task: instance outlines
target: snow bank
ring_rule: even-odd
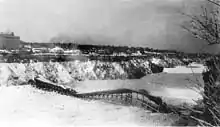
[[[157,58],[153,58],[152,57],[151,62],[157,65],[159,65],[163,67],[169,67],[168,63],[164,60],[162,59]]]
[[[159,90],[161,91],[155,91],[151,93],[154,95],[161,96],[166,101],[171,101],[173,102],[169,102],[167,103],[171,103],[175,105],[176,104],[181,104],[185,103],[194,105],[197,104],[196,101],[199,100],[203,99],[202,95],[194,90],[192,89],[176,88],[172,88],[164,87],[166,88]]]
[[[156,126],[167,126],[177,119],[173,116],[162,114],[153,114],[148,111],[138,108],[112,104],[106,103],[99,101],[85,101],[70,97],[59,95],[55,93],[50,93],[35,89],[30,86],[14,86],[12,87],[0,88],[0,96],[3,100],[0,103],[0,116],[1,120],[0,125],[2,127],[31,127],[29,126],[38,127],[69,127],[76,126],[80,127],[85,126],[126,126]],[[4,97],[7,96],[7,99]]]
[[[169,73],[189,73],[187,74],[194,73],[201,73],[206,70],[206,67],[204,65],[200,64],[193,63],[188,66],[178,66],[174,68],[164,68],[164,72]]]
[[[155,57],[149,60],[151,61],[151,62],[157,65],[161,66],[165,68],[174,68],[176,66],[184,65],[184,63],[180,60],[175,58],[171,58],[165,57],[163,59]]]

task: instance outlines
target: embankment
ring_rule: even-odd
[[[49,80],[55,83],[65,84],[77,81],[90,80],[103,80],[126,79],[140,79],[148,74],[157,73],[163,72],[163,67],[152,62],[149,60],[137,59],[133,60],[118,62],[110,62],[94,61],[81,61],[77,60],[68,62],[47,62],[15,63],[0,63],[1,71],[0,77],[1,85],[7,84],[8,85],[18,85],[23,83],[21,82],[26,82],[36,76],[40,75]]]

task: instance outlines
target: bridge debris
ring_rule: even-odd
[[[67,87],[53,83],[41,77],[36,77],[32,80],[29,80],[29,84],[30,84],[35,87],[42,90],[56,92],[64,95],[76,97],[81,99],[90,100],[101,100],[109,102],[115,102],[122,103],[138,107],[139,106],[142,108],[144,108],[153,112],[168,113],[172,113],[181,114],[181,111],[183,111],[187,109],[187,108],[178,107],[174,106],[168,105],[159,97],[154,96],[150,95],[148,91],[141,89],[138,91],[133,90],[129,89],[122,89],[110,90],[102,91],[87,93],[77,93],[77,91]]]

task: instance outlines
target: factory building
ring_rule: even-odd
[[[9,32],[7,33],[0,33],[0,49],[4,49],[9,50],[19,49],[21,45],[21,41],[19,36],[15,36],[13,32]]]

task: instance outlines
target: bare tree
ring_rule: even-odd
[[[182,25],[183,28],[189,32],[195,37],[202,40],[206,41],[208,45],[213,45],[220,44],[220,0],[204,0],[205,4],[201,6],[200,10],[201,9],[199,14],[188,14],[184,13],[182,14],[186,16],[190,19],[187,25]],[[219,96],[220,92],[220,86],[215,82],[219,79],[217,79],[220,75],[220,61],[219,61],[213,58],[211,62],[210,60],[206,63],[209,68],[209,71],[203,73],[204,86],[203,101],[204,106],[203,107],[202,114],[196,115],[192,115],[197,113],[191,113],[191,118],[192,118],[197,121],[200,125],[209,126],[220,126],[220,109],[219,111],[220,100]]]
[[[207,42],[208,44],[209,45],[220,44],[220,5],[220,0],[205,0],[207,1],[204,1],[208,3],[204,5],[201,6],[201,13],[199,14],[190,14],[184,13],[182,14],[186,16],[191,20],[186,24],[188,25],[182,25],[183,28],[189,32],[195,37],[199,39],[201,39]],[[207,4],[208,4],[212,6],[207,7]]]

